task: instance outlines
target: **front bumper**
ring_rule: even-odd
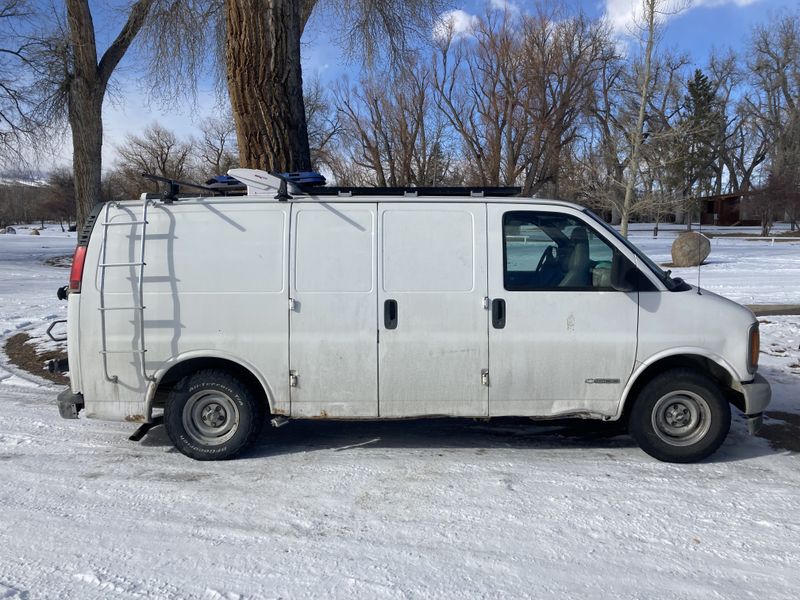
[[[78,394],[73,393],[70,388],[67,388],[58,395],[57,403],[61,417],[67,419],[78,419],[78,414],[84,407],[84,400],[82,394],[78,393]]]
[[[748,429],[751,434],[756,433],[761,427],[763,420],[763,411],[768,405],[771,399],[771,390],[769,382],[762,375],[756,374],[752,382],[741,384],[741,389],[744,399],[744,411],[747,422]]]

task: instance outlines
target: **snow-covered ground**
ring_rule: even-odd
[[[9,366],[0,352],[0,598],[207,598],[274,597],[436,598],[467,597],[662,598],[797,598],[800,584],[800,455],[772,448],[766,439],[748,436],[739,416],[722,450],[700,465],[673,465],[656,462],[637,449],[631,439],[588,424],[538,425],[520,419],[486,423],[459,420],[382,423],[297,422],[265,433],[262,443],[245,457],[226,463],[196,463],[175,452],[159,427],[140,443],[127,441],[132,425],[87,420],[61,421],[54,403],[58,388]],[[64,304],[55,298],[55,289],[67,282],[68,270],[43,265],[46,258],[70,253],[75,239],[55,229],[41,236],[0,236],[0,338],[25,330],[38,337],[48,319],[63,318]],[[800,244],[714,239],[710,263],[702,269],[701,285],[746,303],[800,302]],[[762,372],[773,383],[775,416],[800,415],[800,317],[762,318]],[[631,238],[659,262],[668,262],[672,237],[662,232],[657,240],[637,230]],[[679,274],[694,282],[691,268]]]
[[[700,269],[700,286],[744,304],[800,304],[800,238],[775,238],[776,242],[727,237],[719,234],[737,233],[756,237],[760,235],[760,228],[734,228],[704,227],[703,231],[716,234],[711,240],[711,253],[706,263]],[[661,226],[658,237],[653,239],[652,226],[635,225],[629,236],[630,240],[644,251],[659,264],[671,263],[670,247],[677,234],[685,230],[683,226]],[[672,275],[681,277],[691,284],[697,284],[698,268],[675,268]],[[774,232],[784,231],[786,227],[778,227]]]
[[[44,333],[51,320],[66,318],[66,303],[56,299],[56,289],[68,283],[69,269],[44,265],[46,260],[56,257],[71,255],[76,245],[76,233],[63,233],[57,225],[48,225],[38,236],[30,235],[31,226],[15,227],[17,235],[0,235],[0,379],[7,383],[18,380],[6,367],[2,349],[6,337],[24,330],[36,338],[40,347],[52,347]]]

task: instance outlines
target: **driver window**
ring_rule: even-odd
[[[514,211],[505,213],[503,218],[504,264],[504,288],[511,291],[567,291],[612,290],[610,282],[613,248],[587,224],[579,219],[565,214],[546,212]]]

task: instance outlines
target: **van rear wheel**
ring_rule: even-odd
[[[164,412],[164,424],[169,437],[180,452],[196,460],[222,460],[232,458],[251,444],[262,428],[265,411],[263,406],[249,388],[234,376],[222,370],[201,370],[182,379],[170,392]]]
[[[665,462],[686,463],[702,460],[715,452],[723,442],[729,431],[731,420],[730,406],[713,380],[699,372],[687,369],[674,369],[659,375],[643,387],[635,401],[629,420],[629,432],[645,452],[657,459]]]

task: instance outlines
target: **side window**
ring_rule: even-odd
[[[575,217],[558,213],[527,211],[513,211],[505,213],[503,218],[504,268],[504,288],[511,291],[544,291],[611,290],[611,271],[614,249],[586,223]]]

